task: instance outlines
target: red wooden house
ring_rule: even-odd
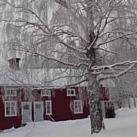
[[[34,121],[50,120],[55,121],[68,120],[79,119],[88,117],[89,113],[89,102],[87,88],[82,86],[76,87],[67,88],[63,86],[65,81],[65,79],[62,81],[58,80],[58,85],[56,81],[56,83],[52,83],[52,87],[45,89],[38,83],[36,78],[43,78],[46,74],[45,75],[41,69],[38,74],[38,69],[34,72],[29,72],[25,73],[25,72],[18,69],[20,65],[15,66],[18,61],[19,64],[19,60],[13,60],[13,59],[9,61],[10,63],[10,68],[8,68],[4,67],[0,72],[0,85],[0,130],[1,130],[13,127],[19,127],[27,122]],[[102,99],[108,100],[109,98],[106,93],[105,88],[101,87],[101,93],[102,91],[101,98],[99,99],[104,100]],[[64,75],[62,70],[60,74]],[[53,75],[53,70],[52,72],[50,75]],[[58,86],[53,86],[53,85],[57,85]],[[58,69],[57,72],[59,73]],[[55,74],[54,77],[56,76]]]
[[[66,88],[40,89],[36,89],[34,88],[31,92],[27,89],[21,87],[17,87],[7,86],[5,87],[1,87],[0,90],[0,130],[13,127],[18,127],[27,122],[33,121],[50,120],[55,121],[76,119],[85,118],[89,115],[89,111],[88,100],[87,95],[86,88],[82,87],[80,88],[76,87],[70,88]]]

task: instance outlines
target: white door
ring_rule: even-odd
[[[32,103],[30,102],[22,102],[21,104],[22,108],[21,106],[22,114],[22,123],[31,122],[32,120]]]
[[[43,110],[43,102],[37,101],[35,101],[34,104],[34,121],[42,121],[43,119],[43,113],[44,115]]]

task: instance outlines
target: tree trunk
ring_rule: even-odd
[[[88,88],[89,92],[90,106],[90,113],[91,129],[91,134],[100,132],[100,131],[102,128],[103,118],[101,108],[101,104],[99,98],[99,84],[97,80],[96,75],[94,75],[90,69],[89,67],[88,80]],[[96,53],[95,48],[94,48],[96,43],[93,43],[94,39],[95,41],[94,25],[93,8],[92,6],[94,2],[93,0],[86,0],[87,8],[87,15],[88,27],[87,40],[89,43],[87,45],[87,58],[91,59],[89,64],[93,64],[91,66],[97,65],[96,64],[97,60],[96,59]]]
[[[134,106],[136,109],[136,99],[134,91],[133,93],[133,98]]]
[[[128,107],[131,108],[130,96],[129,94],[128,97]]]
[[[99,98],[99,82],[97,80],[96,75],[93,74],[89,68],[88,83],[89,92],[90,104],[90,113],[91,129],[91,134],[100,132],[102,128],[103,118],[101,108],[101,104]],[[90,64],[92,64],[92,66],[96,65],[97,60],[96,59],[96,52],[94,48],[96,44],[96,43],[91,43],[95,40],[94,25],[93,21],[94,21],[92,8],[91,6],[94,1],[92,0],[86,0],[87,4],[87,9],[88,25],[88,37],[87,39],[89,42],[87,46],[88,47],[87,50],[87,56],[90,60]],[[92,44],[92,46],[90,45]]]
[[[89,80],[88,85],[89,91],[90,107],[90,113],[91,129],[91,134],[95,133],[99,133],[101,130],[103,126],[103,118],[102,114],[101,105],[99,98],[99,84],[97,80],[96,81],[96,76],[92,74],[91,73],[90,71],[89,74]]]

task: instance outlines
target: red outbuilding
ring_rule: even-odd
[[[32,121],[37,121],[48,120],[55,121],[68,120],[79,119],[88,117],[89,113],[89,101],[88,94],[86,86],[80,85],[76,87],[71,87],[68,88],[63,85],[71,84],[79,79],[70,78],[72,79],[67,79],[63,76],[69,75],[70,72],[76,75],[81,72],[78,70],[72,69],[71,71],[66,69],[56,68],[48,70],[46,68],[42,69],[28,69],[24,70],[19,68],[19,58],[13,58],[9,60],[9,66],[2,66],[0,73],[0,130],[7,129],[13,127],[18,127]],[[109,100],[109,96],[107,92],[104,87],[101,87],[100,98],[102,100]],[[52,81],[53,77],[56,80]],[[59,79],[60,76],[63,79]]]
[[[84,87],[61,88],[45,89],[31,88],[33,87],[29,88],[31,89],[19,87],[5,86],[7,87],[1,87],[0,90],[0,130],[1,130],[13,127],[18,127],[27,122],[35,121],[50,120],[55,121],[68,120],[84,118],[88,117],[89,113],[88,94],[87,96],[86,88]]]

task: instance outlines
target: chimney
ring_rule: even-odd
[[[20,63],[20,58],[12,58],[8,60],[9,63],[9,67],[14,70],[19,70],[20,68],[19,61]]]

